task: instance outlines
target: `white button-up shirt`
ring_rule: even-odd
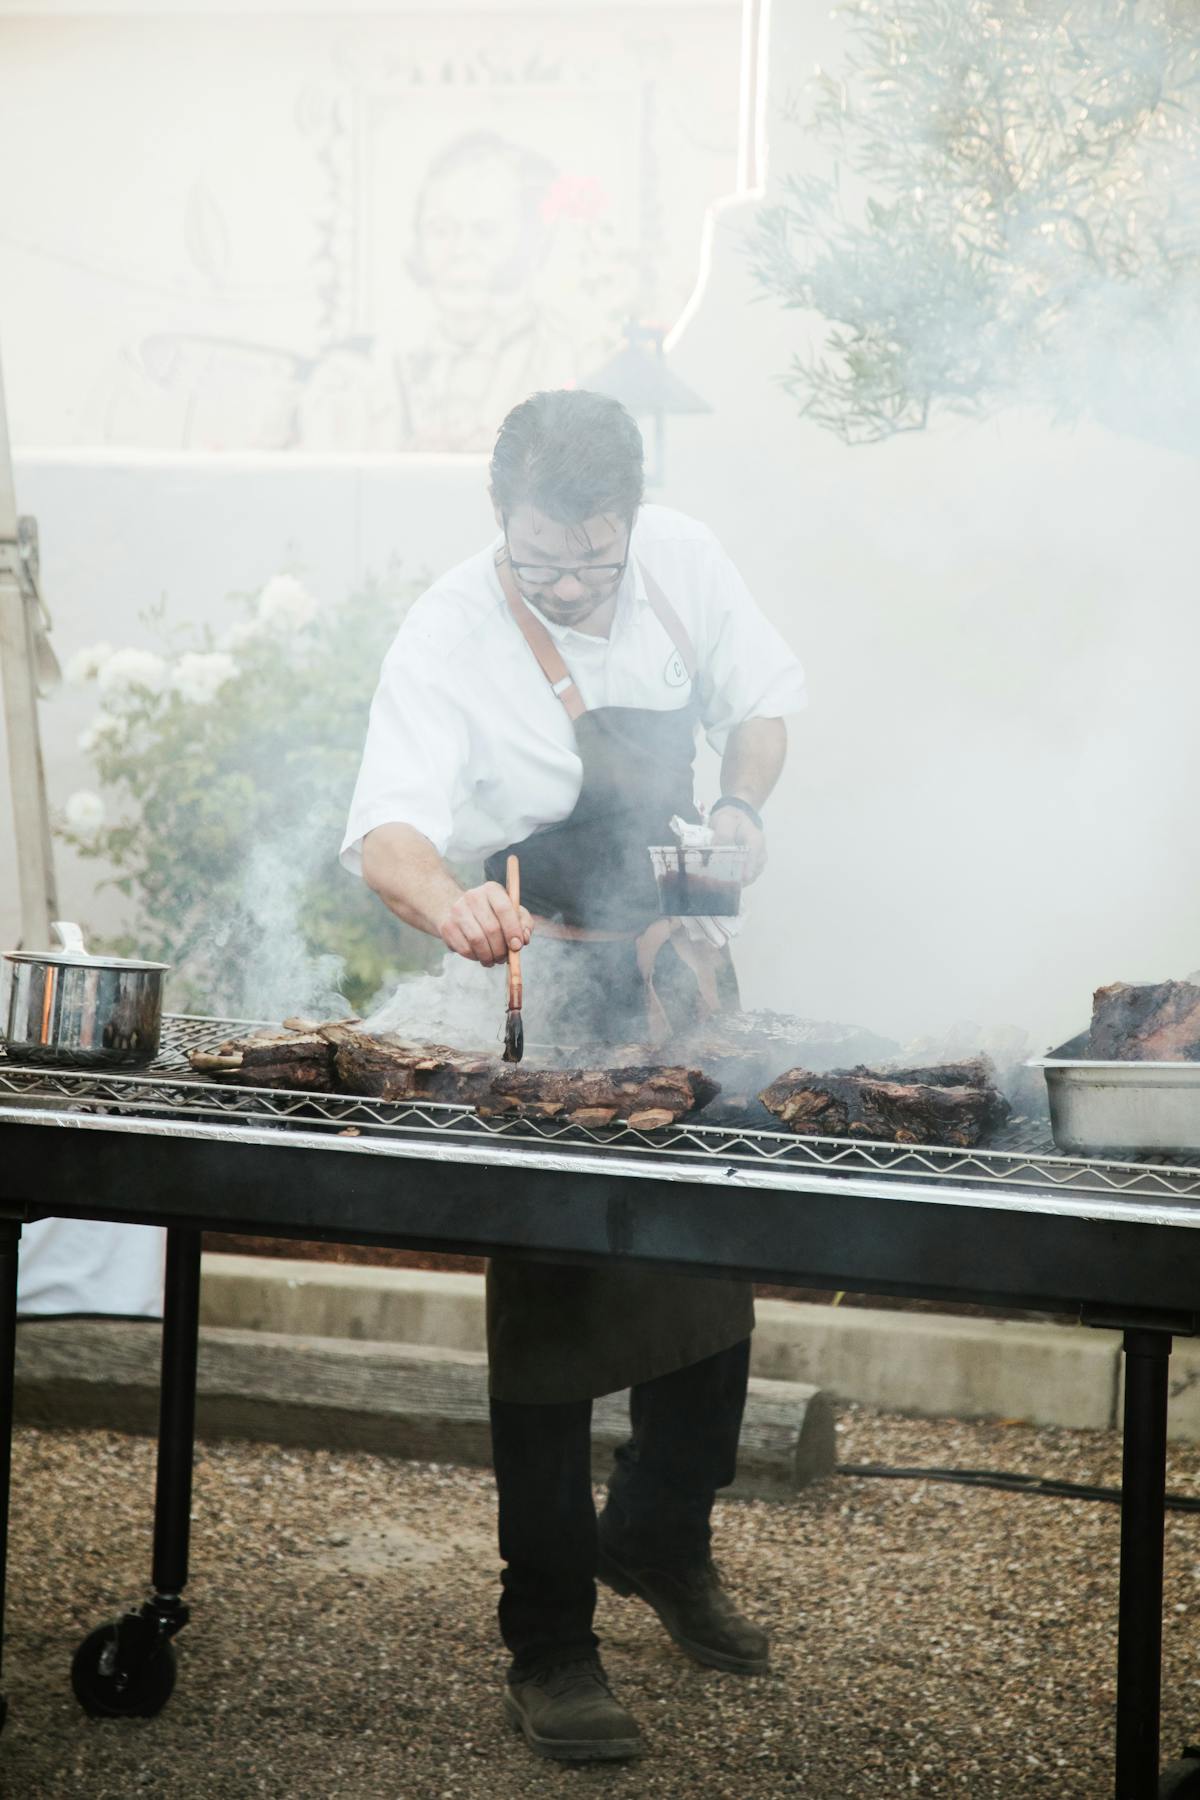
[[[476,861],[572,813],[581,787],[581,767],[572,725],[508,609],[493,562],[499,539],[440,578],[410,609],[383,664],[341,854],[345,867],[360,874],[362,839],[385,822],[411,825],[452,861]],[[613,706],[668,710],[687,705],[694,687],[669,636],[648,603],[641,569],[648,568],[677,612],[694,645],[699,714],[710,745],[720,754],[732,729],[750,718],[788,716],[806,703],[802,668],[780,635],[759,610],[734,566],[707,527],[673,510],[648,504],[638,512],[610,634],[601,638],[544,620],[589,710]]]

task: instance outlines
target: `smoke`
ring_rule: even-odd
[[[887,38],[861,65],[882,74],[873,138],[883,176],[855,165],[861,86],[836,151],[845,217],[820,219],[809,291],[776,306],[751,289],[743,243],[752,203],[715,219],[707,280],[669,352],[671,370],[716,410],[667,421],[668,486],[650,495],[710,525],[810,671],[812,704],[766,814],[772,858],[735,951],[746,1004],[865,1025],[900,1042],[966,1020],[1020,1022],[1039,1048],[1077,1032],[1100,982],[1177,975],[1200,957],[1189,900],[1200,880],[1191,791],[1200,745],[1192,692],[1200,659],[1194,589],[1195,457],[1200,437],[1195,292],[1197,97],[1183,52],[1197,41],[1194,7],[1160,1],[1053,8],[1017,0],[883,0],[851,10],[776,6],[769,21],[770,172],[776,200],[786,175],[829,174],[829,144],[781,119],[816,55],[846,71],[846,19],[875,16]],[[131,594],[161,588],[205,618],[222,587],[272,563],[286,530],[332,592],[346,570],[349,517],[356,559],[402,547],[410,565],[444,569],[487,540],[483,471],[467,459],[409,456],[400,471],[197,457],[187,484],[146,453],[134,479],[32,459],[21,491],[44,507],[44,541],[106,543],[84,581],[64,562],[54,611],[101,616],[118,642]],[[288,857],[254,857],[242,885],[248,925],[202,947],[220,982],[196,983],[193,1007],[275,1016],[346,1011],[336,959],[307,953],[320,939]],[[379,997],[371,1022],[467,1045],[496,1046],[504,1019],[503,974],[454,960]],[[821,355],[832,327],[857,336],[824,399],[885,408],[899,390],[934,428],[855,448],[796,409],[777,384],[796,350]],[[295,743],[324,742],[350,714],[342,685],[352,639],[329,662],[325,712],[295,716]],[[688,239],[677,150],[657,146],[675,248]],[[18,362],[61,368],[48,305]],[[307,177],[280,164],[279,218],[300,217]],[[196,493],[224,526],[198,557],[193,529]],[[528,1042],[543,995],[535,948],[526,956]],[[1043,66],[1038,34],[1056,36],[1049,83],[1017,75]],[[1057,117],[1038,121],[1039,97],[1075,82]],[[1147,36],[1095,48],[1104,21]],[[349,886],[326,845],[319,881]],[[971,95],[990,81],[1006,103],[980,108]],[[278,335],[265,298],[254,337]],[[303,806],[328,785],[318,764]],[[732,66],[707,91],[734,93]],[[136,194],[122,216],[138,231]]]
[[[610,1041],[613,1027],[631,1040],[644,1041],[647,1032],[641,1022],[626,1034],[620,1032],[621,1014],[613,1014],[613,982],[604,947],[565,942],[536,934],[522,953],[523,1000],[522,1015],[527,1055],[566,1053]],[[499,1054],[503,1042],[507,1005],[506,966],[487,969],[449,952],[436,972],[403,978],[395,988],[375,997],[364,1026],[371,1032],[393,1032],[410,1039]]]
[[[985,1048],[1002,1024],[1026,1031],[1036,1050],[1065,1041],[1087,1025],[1093,988],[1114,980],[1164,980],[1196,966],[1200,839],[1190,826],[1200,718],[1191,693],[1200,658],[1193,519],[1200,432],[1200,333],[1193,323],[1200,286],[1200,22],[1194,9],[1164,3],[1053,9],[1017,0],[857,0],[835,16],[775,7],[770,24],[769,193],[715,220],[709,283],[670,349],[673,371],[720,407],[720,423],[670,421],[670,503],[710,523],[809,673],[811,710],[791,728],[788,766],[765,810],[771,858],[736,953],[746,1003],[861,1023],[898,1040]],[[833,74],[827,132],[798,93],[817,54]],[[783,385],[793,357],[807,384]],[[1004,99],[976,107],[974,87]],[[858,23],[880,31],[864,51]]]
[[[321,1019],[343,1017],[353,1009],[340,990],[344,972],[343,958],[331,953],[312,953],[301,927],[302,896],[310,875],[304,860],[277,846],[259,846],[249,857],[241,890],[237,941],[226,945],[226,955],[242,956],[242,968],[225,972],[236,984],[243,1015],[272,1022],[294,1013]]]
[[[386,988],[374,997],[363,1025],[371,1033],[389,1032],[424,1043],[444,1043],[460,1049],[492,1049],[503,1037],[506,1000],[505,969],[487,969],[448,951],[435,972],[403,977],[395,988]]]

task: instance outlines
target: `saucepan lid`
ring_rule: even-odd
[[[3,952],[5,962],[137,972],[166,972],[172,965],[155,961],[92,955],[87,950],[80,927],[71,921],[53,921],[51,929],[62,948],[42,952],[21,950]]]

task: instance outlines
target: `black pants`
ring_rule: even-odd
[[[549,1406],[491,1401],[493,1457],[498,1491],[500,1552],[505,1564],[499,1608],[500,1629],[517,1674],[597,1647],[592,1624],[596,1598],[597,1524],[591,1481],[591,1400]],[[617,1449],[605,1513],[605,1528],[635,1562],[671,1569],[703,1561],[709,1552],[711,1510],[716,1491],[732,1482],[748,1377],[750,1343],[748,1338],[728,1350],[631,1390],[631,1439]]]

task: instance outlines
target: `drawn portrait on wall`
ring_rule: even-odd
[[[451,450],[477,447],[516,397],[542,387],[567,385],[578,377],[576,354],[567,328],[545,291],[545,271],[555,223],[547,204],[557,172],[548,157],[488,130],[462,135],[434,158],[417,194],[408,264],[412,280],[428,301],[431,315],[424,339],[397,349],[396,359],[401,446]]]
[[[288,342],[263,334],[188,327],[157,330],[125,345],[100,403],[105,441],[187,449],[338,452],[473,451],[489,449],[499,418],[534,389],[578,383],[619,343],[624,319],[646,315],[665,248],[658,230],[657,165],[636,91],[568,84],[530,90],[507,84],[448,99],[434,88],[334,88],[332,101],[304,108],[303,200],[310,244],[291,315],[312,320]],[[194,184],[183,233],[193,283],[204,298],[191,312],[236,312],[245,282],[232,246],[255,242],[244,196],[228,186],[200,195]]]
[[[430,152],[409,192],[401,231],[387,231],[404,199],[415,108],[382,107],[365,130],[363,220],[365,328],[377,343],[391,343],[396,399],[396,448],[456,451],[489,449],[498,421],[516,401],[538,388],[568,385],[584,378],[620,336],[621,321],[639,308],[637,285],[646,258],[636,241],[642,168],[636,118],[605,94],[560,89],[538,95],[536,110],[510,89],[479,96],[474,111],[483,117],[478,128],[453,134]]]

